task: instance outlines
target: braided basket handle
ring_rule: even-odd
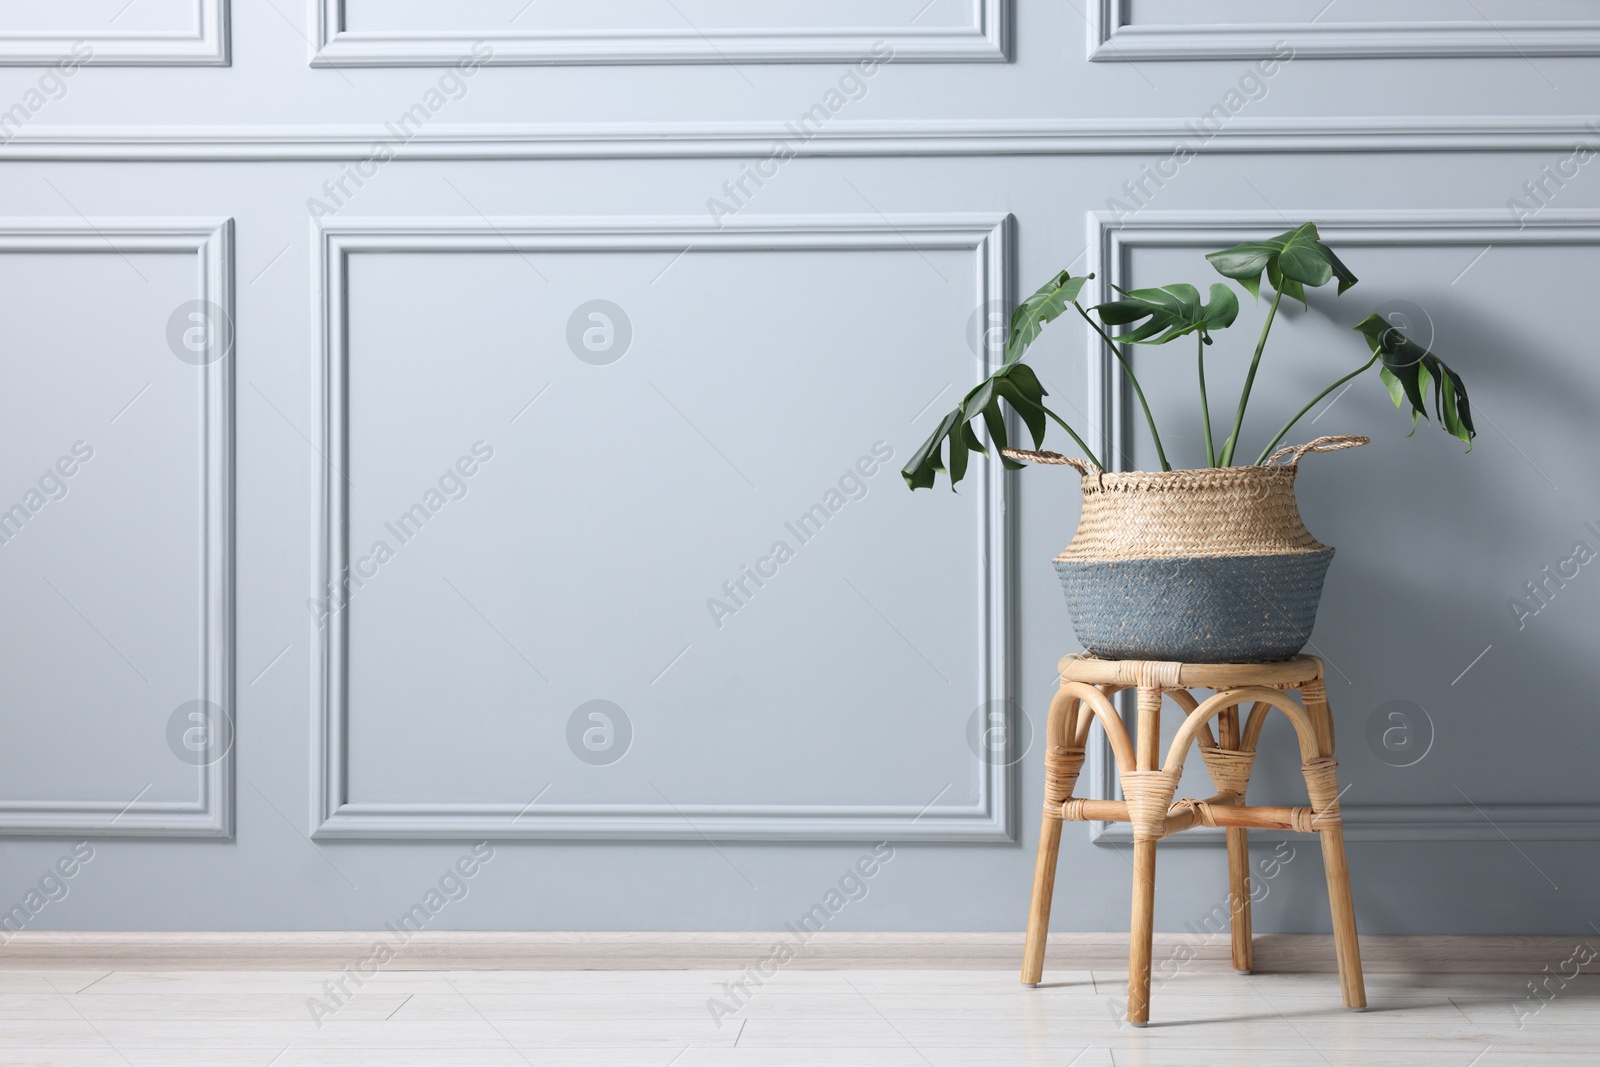
[[[1084,459],[1066,456],[1052,451],[1037,451],[1007,448],[1001,450],[1004,456],[1015,461],[1037,463],[1047,465],[1068,465],[1084,476],[1101,473],[1099,468]]]
[[[1286,466],[1296,466],[1303,456],[1310,453],[1339,451],[1357,447],[1370,443],[1370,438],[1363,436],[1324,436],[1307,443],[1295,446],[1287,446],[1273,453],[1266,462],[1267,466],[1280,465],[1279,461],[1285,457],[1290,457]]]

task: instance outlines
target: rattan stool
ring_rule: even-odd
[[[1206,664],[1102,659],[1071,654],[1060,661],[1060,688],[1050,707],[1045,748],[1045,801],[1022,972],[1024,985],[1040,983],[1063,820],[1127,821],[1134,829],[1134,863],[1127,1019],[1137,1026],[1149,1021],[1156,845],[1160,838],[1198,825],[1226,827],[1233,964],[1240,973],[1252,970],[1248,827],[1316,833],[1321,837],[1343,1001],[1352,1010],[1367,1006],[1340,817],[1333,729],[1319,658],[1304,655],[1282,662],[1258,664]],[[1310,808],[1252,807],[1243,803],[1262,726],[1272,707],[1288,715],[1297,733]],[[1071,795],[1083,762],[1090,725],[1098,717],[1112,748],[1125,801],[1081,799]],[[1206,800],[1173,800],[1188,749],[1197,740],[1217,793]],[[1158,761],[1162,698],[1170,698],[1187,714],[1161,765]],[[1127,688],[1137,688],[1137,741],[1132,741],[1110,697]],[[1215,689],[1215,696],[1197,702],[1190,688]],[[1216,717],[1220,733],[1214,735],[1208,721]],[[1286,695],[1298,689],[1303,706]],[[1241,707],[1252,705],[1241,725]]]

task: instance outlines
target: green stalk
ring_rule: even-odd
[[[1144,414],[1163,472],[1172,470],[1165,454],[1154,419],[1142,389],[1130,365],[1124,356],[1119,343],[1105,332],[1088,314],[1078,302],[1074,300],[1073,305],[1084,319],[1106,342],[1117,359],[1134,390]]]
[[[1200,403],[1202,415],[1208,468],[1217,467],[1217,462],[1213,444],[1212,429],[1210,421],[1204,369],[1204,357],[1205,345],[1203,335],[1197,334],[1198,343],[1197,358]]]
[[[1098,468],[1102,471],[1106,469],[1104,465],[1096,455],[1074,430],[1071,426],[1050,410],[1040,405],[1041,410],[1065,430],[1072,438],[1088,459]]]
[[[1242,390],[1231,434],[1225,443],[1220,465],[1225,467],[1231,465],[1241,431],[1246,408],[1267,339],[1283,294],[1281,290],[1277,290],[1271,305]]]
[[[1356,370],[1342,377],[1323,390],[1290,419],[1266,447],[1255,461],[1255,465],[1262,465],[1294,425],[1318,403],[1337,388],[1370,368],[1380,357],[1375,353],[1369,361]]]

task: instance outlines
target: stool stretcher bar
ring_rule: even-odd
[[[1321,831],[1326,820],[1307,807],[1255,806],[1246,807],[1213,798],[1207,801],[1180,801],[1174,804],[1166,819],[1166,837],[1199,825],[1214,827],[1231,827],[1311,833]],[[1074,799],[1065,803],[1055,817],[1070,821],[1131,822],[1126,801]]]

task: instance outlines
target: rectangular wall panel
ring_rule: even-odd
[[[903,334],[919,318],[945,338],[1005,299],[1009,221],[1004,216],[917,215],[733,219],[352,219],[325,222],[318,235],[323,349],[321,547],[312,611],[318,667],[317,838],[435,837],[1007,840],[1013,832],[1014,768],[975,749],[972,736],[1010,720],[1004,477],[983,465],[959,497],[906,494],[897,471],[941,412],[984,373],[983,358]],[[880,397],[904,397],[902,353],[922,353],[930,401],[885,424]],[[936,534],[927,515],[941,507],[954,522]],[[620,744],[618,775],[598,751]]]
[[[0,829],[12,834],[160,836],[226,836],[232,831],[232,311],[231,222],[208,219],[0,220],[0,263],[8,293],[4,496],[0,498],[0,561],[8,611],[4,624],[10,657],[0,723]]]
[[[1600,54],[1600,20],[1593,18],[1593,5],[1571,2],[1535,5],[1525,3],[1458,0],[1401,3],[1345,2],[1336,7],[1325,0],[1295,0],[1291,4],[1237,0],[1224,4],[1193,5],[1177,0],[1092,0],[1089,9],[1089,57],[1096,61],[1284,58],[1463,57],[1591,56]]]
[[[123,0],[95,0],[76,4],[48,3],[7,4],[0,36],[0,65],[49,66],[69,62],[76,66],[226,66],[229,61],[229,0],[141,0],[135,5]]]
[[[1314,217],[1325,240],[1360,274],[1360,259],[1388,250],[1446,249],[1458,252],[1460,280],[1488,254],[1546,259],[1549,249],[1580,250],[1600,245],[1600,212],[1570,211],[1519,221],[1502,212],[1471,211],[1303,212],[1293,218]],[[1476,803],[1464,792],[1443,803],[1373,802],[1355,789],[1341,803],[1347,838],[1359,841],[1409,841],[1600,840],[1600,804],[1581,802]],[[1144,273],[1134,278],[1134,260],[1141,255],[1182,249],[1185,263],[1238,242],[1278,234],[1288,227],[1283,214],[1270,211],[1148,211],[1122,220],[1101,212],[1089,214],[1089,271],[1095,274],[1096,301],[1111,299],[1111,285],[1125,288],[1165,283]],[[1100,358],[1090,361],[1091,440],[1122,469],[1152,469],[1137,440],[1146,432],[1113,356],[1092,332],[1089,351],[1100,350]],[[1278,328],[1262,375],[1279,374],[1273,360],[1303,358],[1314,353],[1335,367],[1319,373],[1328,380],[1359,365],[1367,349],[1360,337],[1331,336],[1331,343],[1293,349]],[[1411,299],[1381,301],[1379,311],[1424,347],[1434,347],[1437,315]],[[1084,774],[1084,795],[1100,799],[1121,799],[1113,755],[1103,738],[1090,746]],[[1338,677],[1338,661],[1330,660],[1330,698],[1343,729],[1340,752],[1347,763],[1359,758],[1348,750],[1369,743],[1339,701],[1349,679]],[[1543,477],[1512,441],[1508,458],[1516,491],[1543,493]],[[1091,822],[1091,839],[1100,844],[1130,844],[1134,837],[1127,823]],[[1302,419],[1284,445],[1344,431],[1334,423]],[[1182,795],[1206,796],[1210,787],[1191,752]],[[1493,420],[1495,410],[1487,401],[1474,405],[1478,426],[1493,449],[1500,432]],[[1425,491],[1388,507],[1428,512],[1432,498]],[[1213,391],[1212,414],[1223,435],[1232,408]],[[1222,843],[1222,830],[1196,829],[1174,840]],[[1336,558],[1328,582],[1333,589],[1353,561]],[[1350,388],[1379,389],[1375,371],[1353,381]],[[1303,787],[1294,783],[1282,804],[1305,804]],[[1340,300],[1365,311],[1360,288]],[[1437,436],[1441,431],[1424,422],[1415,436]],[[1477,648],[1461,647],[1461,666],[1467,666]],[[1338,463],[1338,458],[1311,457],[1309,465]],[[1314,642],[1305,651],[1329,658]],[[1407,416],[1396,411],[1394,420],[1403,430]],[[1247,295],[1241,321],[1252,315]],[[1350,787],[1352,777],[1345,771],[1340,780]],[[1215,367],[1207,364],[1216,390]]]
[[[373,0],[316,0],[317,34],[313,66],[384,66],[454,65],[488,45],[492,64],[626,64],[851,62],[888,56],[895,62],[1003,62],[1006,58],[1006,30],[1010,0],[975,0],[971,4],[938,5],[877,0],[853,4],[786,3],[754,5],[712,0],[675,4],[658,0],[637,0],[600,12],[584,7],[529,6],[519,0],[477,5],[466,11],[431,1],[381,5]]]

